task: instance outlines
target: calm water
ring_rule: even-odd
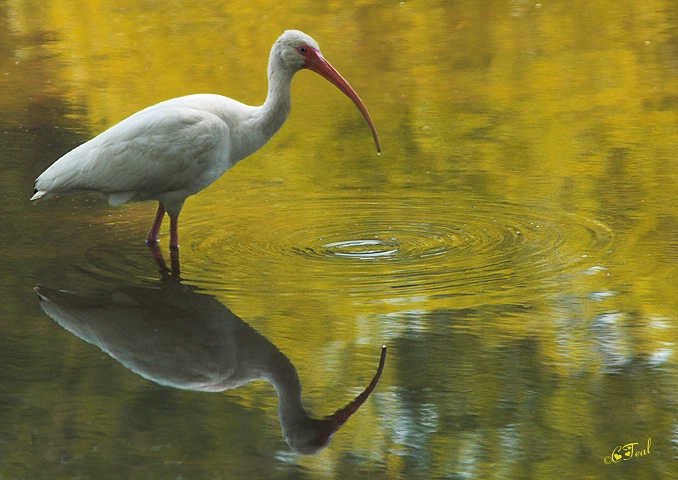
[[[676,1],[502,2],[360,2],[351,5],[298,2],[216,2],[162,4],[131,2],[0,2],[0,240],[3,245],[0,282],[0,479],[441,478],[678,478],[678,34]],[[141,108],[167,98],[198,92],[220,93],[256,105],[264,100],[266,62],[271,44],[285,28],[301,28],[319,41],[325,56],[348,79],[366,103],[380,133],[384,153],[377,157],[367,125],[353,105],[325,80],[304,71],[294,80],[292,118],[270,143],[187,203],[182,214],[181,279],[164,276],[143,240],[156,207],[150,203],[111,207],[96,197],[80,196],[30,204],[33,179],[63,153]],[[318,454],[302,455],[289,433],[346,405],[369,384],[377,369],[382,344],[389,347],[383,374],[371,397]],[[170,266],[166,226],[161,235],[161,251]]]

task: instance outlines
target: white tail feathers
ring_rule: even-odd
[[[30,199],[31,201],[36,200],[43,198],[49,198],[53,195],[49,194],[49,192],[45,191],[41,191],[35,190],[34,194]]]

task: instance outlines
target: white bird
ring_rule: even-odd
[[[61,157],[36,179],[33,200],[71,193],[100,193],[112,205],[155,199],[159,204],[155,218],[145,241],[150,245],[156,245],[164,213],[170,216],[170,249],[178,248],[178,217],[186,198],[209,186],[235,164],[259,149],[280,129],[290,113],[290,86],[294,74],[301,69],[308,69],[319,74],[336,86],[356,104],[370,126],[378,153],[380,148],[377,132],[366,108],[360,98],[342,76],[324,59],[315,40],[301,31],[287,30],[279,37],[272,47],[268,65],[268,94],[263,106],[253,107],[216,94],[197,94],[171,99],[149,107],[134,114]]]

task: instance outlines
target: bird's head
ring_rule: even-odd
[[[284,437],[292,449],[301,454],[309,455],[318,453],[329,444],[333,436],[346,422],[365,402],[374,390],[382,374],[385,365],[386,355],[386,346],[383,346],[377,371],[367,388],[344,407],[338,410],[333,414],[321,419],[310,418],[303,408],[300,416],[297,412],[293,422],[288,422],[284,414],[284,408],[280,412],[280,419]]]
[[[380,152],[380,145],[377,133],[368,111],[360,98],[349,84],[323,56],[317,43],[313,38],[298,30],[287,30],[277,39],[270,54],[279,58],[285,68],[292,73],[302,69],[306,69],[316,72],[328,80],[353,101],[367,121],[372,131],[377,151]]]
[[[308,68],[309,61],[314,61],[311,59],[320,55],[320,49],[317,43],[314,39],[300,31],[296,30],[287,30],[279,37],[274,46],[285,66],[296,71],[304,68]]]

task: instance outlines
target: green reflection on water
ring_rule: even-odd
[[[141,1],[106,4],[12,2],[3,4],[0,39],[2,148],[2,228],[0,232],[7,264],[0,281],[3,306],[0,472],[10,477],[52,476],[101,478],[109,469],[125,477],[201,476],[371,478],[453,477],[668,478],[675,465],[677,300],[677,248],[678,46],[675,2],[598,1],[567,4],[512,2],[458,2],[450,6],[426,2],[336,4],[214,2],[198,6],[169,5],[161,10]],[[95,279],[144,281],[158,277],[141,241],[153,214],[151,204],[112,209],[88,197],[32,206],[27,203],[32,179],[60,154],[136,110],[166,98],[199,91],[222,93],[254,105],[264,100],[267,49],[284,28],[301,28],[318,39],[325,55],[354,86],[368,106],[382,138],[383,156],[375,157],[368,129],[349,101],[320,79],[302,72],[293,84],[293,112],[287,125],[266,147],[188,203],[182,215],[185,237],[181,255],[187,284],[199,284],[273,341],[297,366],[310,406],[343,403],[346,383],[372,374],[374,349],[386,341],[392,348],[383,380],[371,401],[319,457],[290,457],[280,438],[275,401],[258,385],[227,396],[206,397],[152,386],[53,326],[39,311],[31,288],[38,282],[65,287]],[[607,466],[602,461],[617,446],[654,439],[649,457]],[[330,246],[358,241],[397,245],[398,253],[368,259],[360,249],[338,257]]]

